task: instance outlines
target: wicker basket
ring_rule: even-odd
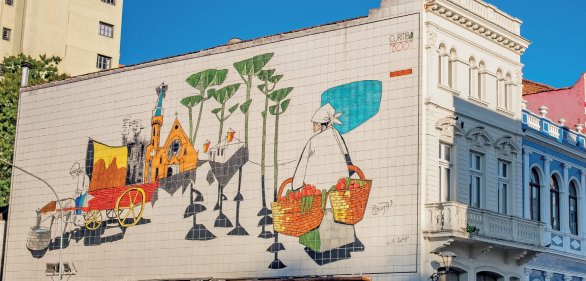
[[[50,229],[42,228],[37,228],[31,227],[27,241],[27,248],[31,250],[42,250],[46,249],[49,245],[51,241],[51,231]]]
[[[313,195],[314,197],[310,212],[301,213],[301,199],[297,199],[273,202],[271,203],[273,218],[273,226],[275,231],[282,234],[290,236],[298,237],[316,228],[320,225],[324,215],[325,207],[322,210],[322,196],[326,196],[325,200],[327,201],[327,193],[319,195]],[[278,192],[278,197],[280,199],[284,188],[287,184],[292,183],[292,178],[284,181]]]
[[[330,191],[330,197],[334,215],[334,220],[341,223],[352,225],[356,224],[363,219],[366,209],[370,191],[372,186],[372,180],[366,180],[361,170],[357,167],[349,165],[348,168],[357,172],[361,180],[367,182],[361,187],[345,191]]]

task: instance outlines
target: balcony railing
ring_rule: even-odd
[[[543,236],[545,223],[524,219],[519,217],[501,214],[490,211],[475,208],[456,202],[446,202],[444,203],[431,203],[425,205],[425,220],[422,232],[434,235],[449,232],[461,236],[472,235],[477,235],[481,237],[504,240],[514,242],[544,247],[545,246]],[[470,233],[466,231],[467,226],[475,227],[478,231]]]
[[[545,136],[553,138],[557,140],[557,142],[570,146],[577,149],[584,150],[586,139],[586,135],[570,129],[567,127],[553,122],[545,117],[540,116],[533,113],[526,109],[524,109],[522,115],[523,128],[526,129],[530,128]]]
[[[560,137],[560,128],[556,126],[549,126],[549,135],[557,139]]]
[[[528,115],[527,116],[527,123],[529,126],[530,127],[536,130],[541,130],[540,119],[534,116]]]

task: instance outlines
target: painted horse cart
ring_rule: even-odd
[[[117,147],[110,147],[90,139],[88,145],[85,169],[81,168],[71,170],[71,174],[81,182],[75,197],[64,199],[60,202],[53,201],[37,211],[37,223],[30,231],[27,247],[32,250],[42,250],[49,245],[51,238],[51,228],[55,219],[65,217],[67,223],[73,223],[77,226],[85,227],[89,230],[96,230],[102,225],[104,210],[108,219],[117,219],[121,227],[131,227],[139,223],[143,213],[145,204],[150,203],[156,190],[162,184],[158,182],[139,184],[144,178],[144,161],[132,161],[132,159],[141,158],[140,155],[132,155],[133,150],[129,146]],[[70,221],[76,215],[81,215],[85,221]],[[40,223],[51,219],[49,227],[42,227]],[[89,185],[85,182],[87,177],[89,181]],[[63,206],[62,213],[59,206]]]

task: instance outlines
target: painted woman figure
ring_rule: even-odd
[[[333,124],[343,124],[338,118],[344,113],[336,113],[334,108],[328,103],[318,109],[312,118],[314,135],[309,140],[305,146],[297,166],[293,179],[293,188],[296,190],[300,188],[305,184],[315,185],[317,189],[328,189],[337,183],[340,178],[351,176],[347,166],[351,163],[349,153],[344,140]]]
[[[84,169],[80,168],[80,163],[75,163],[70,170],[70,174],[74,179],[77,178],[78,180],[78,185],[76,190],[72,198],[75,202],[75,207],[78,208],[87,207],[89,199],[90,199],[88,194],[89,186],[89,177],[86,183],[87,174],[85,174]],[[76,217],[75,221],[75,225],[82,226],[85,224],[85,219],[82,213],[82,209],[73,212]]]

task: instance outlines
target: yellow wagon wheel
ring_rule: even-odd
[[[101,211],[95,209],[90,211],[85,215],[85,224],[87,229],[92,230],[99,228],[102,222],[102,215]]]
[[[126,227],[131,227],[137,224],[141,218],[144,210],[145,201],[146,199],[144,190],[140,188],[131,188],[124,192],[118,199],[116,205],[116,215],[118,219],[120,225]],[[139,207],[141,209],[139,211],[135,208]],[[127,223],[127,218],[131,219]]]

